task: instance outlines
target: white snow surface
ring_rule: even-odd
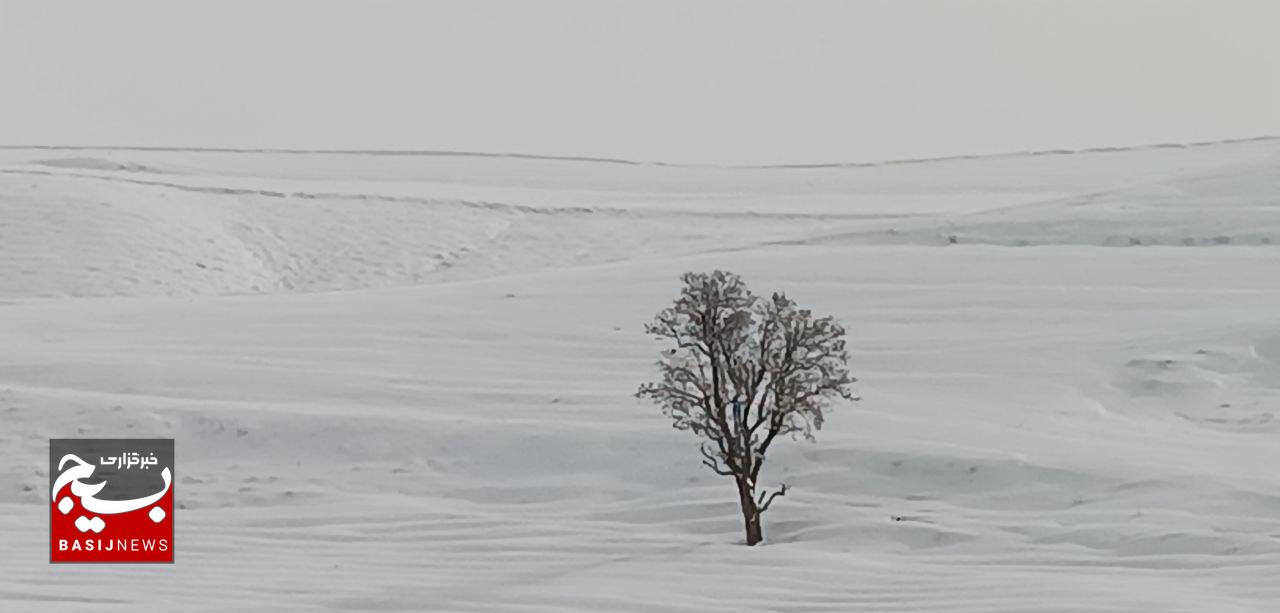
[[[800,611],[996,613],[1275,612],[1280,605],[1280,140],[790,168],[721,168],[482,155],[9,148],[0,155],[0,611]],[[837,404],[815,442],[783,441],[761,479],[792,486],[765,516],[766,543],[743,547],[733,484],[701,467],[694,439],[630,394],[651,375],[659,348],[641,325],[674,297],[682,271],[737,270],[760,293],[779,290],[846,323],[861,402]],[[176,565],[48,565],[47,438],[124,436],[176,438]]]

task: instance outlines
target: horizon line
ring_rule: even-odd
[[[112,151],[276,154],[299,155],[347,155],[498,158],[598,163],[637,166],[702,169],[811,169],[856,168],[966,160],[994,159],[1012,157],[1109,153],[1164,149],[1183,149],[1221,145],[1243,144],[1279,140],[1280,135],[1262,135],[1260,136],[1186,142],[1167,142],[1098,147],[1033,149],[1004,152],[890,159],[876,161],[752,164],[683,163],[656,160],[640,160],[615,157],[539,154],[520,152],[492,152],[465,150],[336,148],[242,147],[156,146],[132,145],[60,145],[0,144],[0,150],[93,151]]]

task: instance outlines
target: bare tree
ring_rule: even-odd
[[[736,274],[718,270],[710,273],[687,273],[682,276],[684,287],[672,306],[661,311],[645,329],[650,334],[672,344],[657,363],[660,380],[641,385],[636,397],[649,399],[659,405],[677,429],[690,431],[699,438],[703,464],[719,475],[733,478],[737,487],[748,546],[762,541],[761,516],[787,489],[786,484],[771,492],[758,488],[758,477],[770,447],[782,435],[813,440],[813,431],[821,428],[828,403],[836,397],[855,400],[850,388],[855,379],[848,374],[844,328],[830,317],[817,318],[781,293],[774,293],[769,301],[756,298]]]

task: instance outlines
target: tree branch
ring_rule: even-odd
[[[719,459],[707,450],[705,444],[699,446],[699,451],[705,458],[702,463],[712,469],[716,474],[724,476],[734,476],[733,472],[720,466]]]
[[[774,499],[780,496],[784,496],[788,490],[788,487],[786,483],[780,485],[780,489],[772,493],[766,498],[766,492],[762,491],[758,500],[757,501],[757,517],[768,510]]]

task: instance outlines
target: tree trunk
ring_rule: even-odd
[[[756,502],[753,489],[743,480],[738,480],[738,487],[744,523],[746,544],[751,547],[757,544],[763,539],[760,521],[760,514]]]

